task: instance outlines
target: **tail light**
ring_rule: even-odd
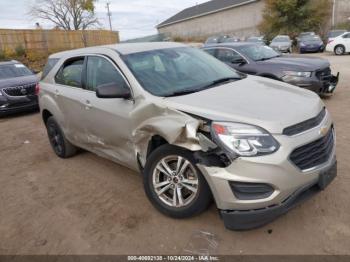
[[[329,39],[328,44],[330,44],[335,40],[330,40]]]
[[[40,86],[39,83],[37,83],[35,89],[35,94],[38,95],[39,95],[40,90]]]

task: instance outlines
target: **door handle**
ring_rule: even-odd
[[[92,108],[91,102],[88,100],[86,100],[85,103],[85,109],[88,110]]]

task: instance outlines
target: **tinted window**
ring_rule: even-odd
[[[275,51],[271,48],[267,46],[254,45],[250,45],[248,46],[244,46],[239,49],[239,52],[243,54],[245,56],[255,61],[271,59],[272,58],[280,56],[280,54]]]
[[[59,71],[55,78],[56,82],[56,83],[64,85],[66,85],[74,87],[81,87],[82,74],[84,62],[84,58],[78,58],[74,59],[71,59],[65,63]]]
[[[213,56],[215,56],[216,52],[216,49],[204,49],[204,51]]]
[[[92,56],[88,57],[87,68],[87,82],[86,89],[90,90],[95,91],[98,86],[108,84],[114,84],[122,88],[128,88],[126,83],[125,83],[124,79],[117,69],[107,59],[100,57],[96,57]]]
[[[44,79],[49,73],[52,69],[57,63],[60,60],[57,58],[49,58],[43,70],[42,77],[41,79]]]
[[[272,40],[272,42],[289,42],[290,40],[290,38],[286,36],[279,36],[281,37],[277,37]]]
[[[16,63],[17,64],[12,64],[0,65],[0,79],[4,79],[20,77],[24,76],[33,75],[33,73],[26,67],[22,64]]]
[[[156,50],[131,54],[123,57],[126,63],[144,89],[157,96],[170,96],[177,92],[189,91],[198,92],[205,89],[210,84],[220,79],[227,78],[234,78],[241,79],[240,75],[229,67],[206,53],[200,50],[193,48],[182,47],[176,48]]]
[[[226,49],[219,49],[218,48],[216,57],[220,60],[226,63],[231,63],[235,61],[243,59],[242,58],[242,57],[232,50]]]

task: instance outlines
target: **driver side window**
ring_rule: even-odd
[[[233,63],[236,61],[242,61],[243,59],[239,54],[234,51],[230,49],[218,49],[216,55],[217,58],[222,61],[226,63]]]
[[[102,57],[96,56],[89,56],[87,63],[87,76],[86,89],[91,91],[95,91],[98,86],[109,84],[114,84],[121,88],[128,88],[128,87],[123,77],[119,71],[106,59]]]

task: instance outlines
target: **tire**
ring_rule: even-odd
[[[66,139],[62,130],[54,118],[53,116],[49,117],[46,123],[46,127],[49,140],[52,148],[57,156],[61,158],[68,158],[73,156],[77,153],[78,149]]]
[[[342,45],[337,45],[334,50],[335,55],[344,55],[345,53],[345,47]]]
[[[196,166],[191,152],[184,149],[167,144],[158,148],[149,156],[143,172],[143,180],[145,192],[153,206],[162,213],[170,217],[177,218],[186,218],[198,215],[206,210],[212,202],[212,195],[209,187],[204,177]],[[157,187],[154,185],[163,183],[162,186]],[[179,199],[182,198],[182,203]]]

